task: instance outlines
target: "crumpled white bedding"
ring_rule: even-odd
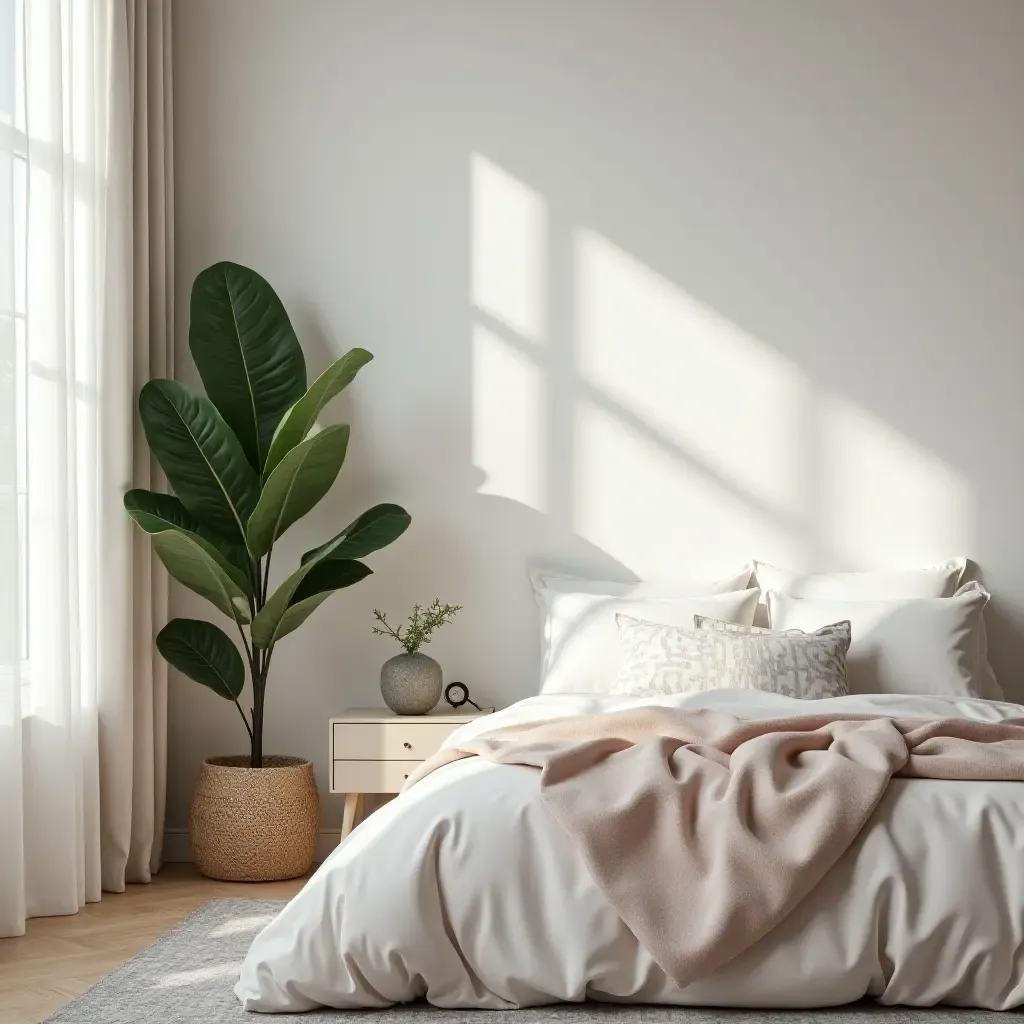
[[[585,999],[747,1007],[832,1006],[870,995],[887,1004],[930,1005],[940,1002],[1005,1010],[1024,1004],[1024,784],[894,779],[866,830],[814,892],[774,931],[731,963],[683,989],[674,985],[641,947],[592,882],[575,846],[541,804],[535,771],[471,759],[442,768],[371,816],[329,857],[303,890],[253,942],[235,991],[246,1010],[299,1011],[319,1006],[376,1007],[423,997],[442,1007],[504,1008]],[[771,694],[724,690],[684,696],[639,699],[568,695],[534,697],[466,726],[448,741],[508,725],[650,704],[715,708],[749,720],[826,712],[919,717],[959,716],[995,722],[1024,715],[1022,706],[1002,702],[888,695],[853,696],[810,702]],[[686,880],[665,878],[666,888]]]

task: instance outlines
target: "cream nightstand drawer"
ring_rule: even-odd
[[[375,793],[388,794],[400,792],[409,775],[420,765],[421,761],[403,761],[335,760],[333,764],[332,781],[332,790],[338,792]]]
[[[362,814],[363,794],[392,794],[400,792],[407,779],[417,766],[434,755],[455,730],[485,713],[436,712],[428,715],[403,717],[383,708],[350,708],[344,715],[329,721],[329,742],[331,769],[330,792],[346,794],[341,837],[347,836]]]
[[[459,725],[450,723],[404,722],[397,720],[386,725],[367,723],[334,723],[332,747],[334,758],[355,761],[377,761],[424,760],[438,751],[443,742]]]

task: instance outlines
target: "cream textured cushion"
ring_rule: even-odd
[[[853,639],[846,660],[851,693],[876,693],[926,694],[972,698],[1003,699],[995,680],[989,680],[981,664],[979,644],[983,610],[990,596],[977,582],[962,586],[953,597],[867,601],[845,600],[803,600],[770,591],[766,597],[772,629],[801,629],[808,631],[839,619],[850,619]]]
[[[545,595],[544,650],[540,688],[542,693],[610,693],[617,677],[620,658],[620,648],[615,616],[621,613],[666,624],[692,626],[694,614],[698,614],[751,625],[760,591],[753,588],[730,593],[686,598],[650,598],[620,597],[576,592],[566,593],[550,591]]]
[[[803,699],[815,699],[848,695],[845,657],[851,638],[849,622],[838,622],[809,634],[796,630],[783,633],[695,616],[693,629],[668,626],[617,614],[622,656],[615,694],[639,696],[731,688],[763,690]]]

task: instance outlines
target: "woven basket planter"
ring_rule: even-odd
[[[208,758],[203,764],[192,799],[189,831],[192,851],[199,870],[207,877],[233,881],[265,881],[289,879],[306,873],[312,864],[319,825],[319,799],[311,762],[305,759],[276,756],[264,757],[264,768],[250,768],[248,756]]]

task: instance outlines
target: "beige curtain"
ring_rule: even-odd
[[[160,489],[163,482],[145,441],[134,400],[143,384],[151,378],[173,376],[173,237],[171,0],[118,0],[125,6],[132,151],[132,299],[133,321],[132,410],[132,484],[137,487]],[[148,882],[161,863],[166,784],[167,698],[167,665],[155,652],[154,637],[168,617],[168,579],[147,538],[136,529],[132,533],[130,634],[133,672],[130,686],[116,685],[101,696],[99,741],[102,885],[106,891],[123,891],[126,882]]]

